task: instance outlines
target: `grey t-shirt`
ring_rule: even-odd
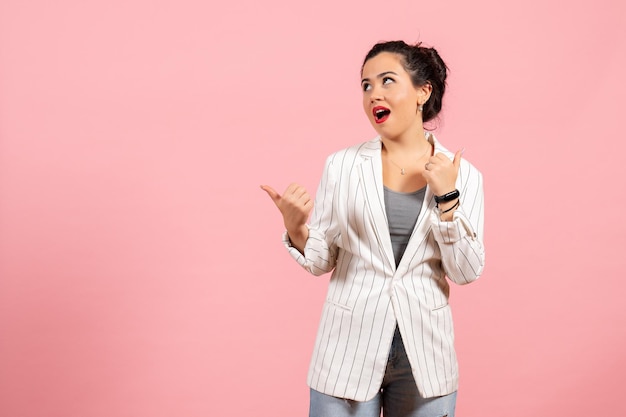
[[[420,213],[424,198],[426,187],[411,193],[405,193],[394,191],[384,187],[384,198],[392,245],[395,259],[396,267],[399,265]]]

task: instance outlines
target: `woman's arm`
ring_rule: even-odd
[[[283,236],[283,241],[291,254],[301,266],[314,275],[320,275],[332,271],[336,264],[338,249],[336,242],[338,237],[339,231],[337,214],[335,210],[336,186],[335,176],[333,172],[333,162],[334,156],[330,156],[327,160],[315,198],[311,219],[308,226],[308,237],[302,251],[298,251],[290,240],[290,235],[286,232]]]
[[[433,235],[438,244],[441,251],[443,268],[449,279],[458,284],[467,284],[477,279],[483,271],[485,260],[485,254],[483,244],[484,214],[484,199],[482,174],[468,163],[463,163],[460,168],[457,182],[460,193],[460,205],[454,212],[450,221],[442,220],[441,210],[435,210],[431,218]]]
[[[292,183],[281,196],[269,186],[260,187],[267,192],[281,212],[286,229],[283,235],[283,242],[291,255],[300,265],[314,275],[319,275],[329,272],[335,267],[338,249],[336,243],[338,232],[337,218],[334,207],[335,195],[335,185],[332,162],[335,157],[331,156],[327,159],[315,199],[314,205],[304,187]],[[312,210],[311,221],[307,226],[306,222]]]

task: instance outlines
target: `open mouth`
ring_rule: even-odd
[[[390,114],[390,110],[384,107],[380,106],[377,106],[372,109],[375,121],[378,124],[382,123],[387,120]]]

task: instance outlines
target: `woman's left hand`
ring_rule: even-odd
[[[440,196],[455,190],[457,178],[461,160],[462,151],[457,151],[452,162],[447,156],[442,153],[438,153],[433,156],[431,156],[422,174],[424,178],[434,194],[435,196]]]

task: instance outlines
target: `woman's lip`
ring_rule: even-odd
[[[389,114],[386,114],[386,115],[379,119],[377,118],[375,118],[375,122],[378,124],[384,123],[388,118],[389,116]]]
[[[389,117],[391,111],[387,108],[382,106],[377,106],[372,109],[372,112],[374,117],[374,121],[378,124],[384,123]],[[376,113],[381,110],[383,110],[389,112],[380,118],[377,118]]]

